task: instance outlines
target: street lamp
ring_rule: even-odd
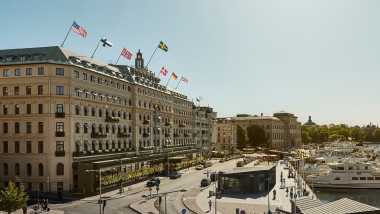
[[[179,192],[185,192],[188,190],[184,189],[180,189],[182,190],[170,191],[172,192],[166,192],[164,193],[165,199],[165,214],[167,214],[167,208],[166,203],[167,205],[166,195],[170,193]]]
[[[101,197],[102,199],[101,194],[101,169],[97,169],[99,170],[86,170],[86,172],[98,172],[99,174],[99,202],[100,210],[99,209],[100,212],[98,213],[102,214],[102,204]]]
[[[270,175],[267,179],[266,177],[266,180],[268,184],[267,187],[268,185],[268,214],[270,211],[270,203],[269,194],[270,196],[269,182],[271,180],[271,176]]]
[[[169,163],[169,154],[173,152],[173,151],[168,152],[170,151],[168,151],[167,165],[169,165],[167,167],[168,171],[167,175],[168,173],[168,178],[170,176],[170,172]]]

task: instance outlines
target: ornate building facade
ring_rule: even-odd
[[[98,191],[99,173],[104,177],[116,179],[129,171],[133,171],[165,162],[168,155],[190,157],[207,151],[212,134],[201,136],[209,139],[202,141],[198,139],[195,118],[198,112],[193,103],[184,95],[161,84],[159,79],[152,72],[145,69],[141,52],[137,53],[135,67],[120,65],[109,65],[60,47],[52,47],[0,50],[0,119],[0,188],[6,186],[8,181],[12,180],[18,185],[23,185],[26,190],[55,191],[77,191],[84,186],[90,191]],[[212,121],[207,114],[198,116],[197,120]]]

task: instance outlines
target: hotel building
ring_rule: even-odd
[[[104,188],[116,186],[115,179],[129,172],[165,163],[170,155],[190,158],[207,151],[210,144],[216,113],[211,109],[210,113],[200,114],[200,110],[184,95],[161,84],[159,79],[152,72],[145,69],[141,52],[136,53],[135,67],[123,65],[108,65],[93,59],[70,51],[61,47],[49,47],[0,50],[0,188],[6,186],[11,179],[18,185],[23,185],[26,190],[55,191],[81,191],[83,187],[90,191],[98,191],[100,172]],[[207,128],[208,135],[197,135]],[[103,178],[109,179],[113,177],[113,182],[103,182]],[[200,119],[203,125],[198,127]]]

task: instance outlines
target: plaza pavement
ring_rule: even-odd
[[[215,207],[215,196],[209,197],[209,191],[214,191],[214,184],[202,190],[195,188],[185,193],[183,199],[186,209],[198,214],[206,213],[225,214],[236,213],[236,207],[241,211],[243,210],[247,213],[253,214],[258,213],[267,213],[268,209],[268,192],[266,192],[255,194],[245,194],[223,195],[222,199],[217,199]],[[278,208],[288,212],[291,212],[291,205],[290,198],[286,193],[286,188],[280,188],[281,184],[280,179],[281,171],[283,172],[283,176],[285,179],[285,187],[295,187],[294,178],[287,178],[288,170],[284,169],[284,165],[277,164],[276,169],[276,184],[274,188],[276,191],[276,199],[273,198],[273,188],[269,195],[269,199],[270,209],[272,212]],[[130,205],[130,207],[139,213],[146,214],[160,214],[154,205],[157,199],[152,193],[152,198],[146,198]],[[49,206],[51,211],[37,211],[37,213],[61,214],[65,213],[60,209],[68,204],[57,204]],[[71,206],[97,200],[99,196],[96,195],[71,202]],[[117,190],[115,190],[102,194],[103,197],[110,197],[112,198],[125,197],[125,195],[120,195]],[[258,165],[254,165],[255,162],[251,162],[243,167],[259,167],[268,166],[268,162],[262,162]],[[188,169],[180,171],[184,174],[191,173],[193,169],[187,170]],[[308,197],[312,197],[313,194],[311,189],[307,185],[307,189],[310,193]],[[28,213],[35,213],[31,207],[28,207]],[[210,211],[208,203],[210,199],[212,202],[212,206]],[[15,214],[22,214],[22,210],[18,210]],[[144,183],[140,183],[142,189]],[[134,186],[134,188],[139,188],[139,186]],[[276,164],[271,162],[270,164]],[[0,214],[4,214],[1,211]]]

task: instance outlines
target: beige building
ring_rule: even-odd
[[[108,65],[62,48],[54,46],[50,47],[4,50],[0,50],[0,155],[0,188],[5,187],[10,179],[18,185],[22,185],[28,190],[53,191],[78,191],[85,187],[89,191],[97,191],[100,170],[103,177],[116,175],[165,162],[168,156],[178,156],[189,157],[202,153],[209,144],[197,148],[198,139],[193,135],[196,124],[194,120],[197,110],[193,108],[194,104],[184,95],[161,84],[160,79],[144,68],[144,60],[141,53],[137,53],[135,67],[119,65]],[[92,169],[93,173],[85,172]],[[208,114],[199,116],[199,121],[202,117]]]
[[[218,119],[216,126],[217,128],[217,148],[221,149],[222,151],[227,152],[229,151],[231,147],[233,147],[237,150],[237,125],[236,121],[230,118],[225,118],[223,119]]]
[[[247,115],[243,114],[233,118],[236,122],[236,123],[241,125],[245,129],[251,125],[257,125],[261,127],[265,132],[270,148],[277,149],[289,148],[294,147],[299,147],[302,141],[301,136],[301,123],[297,121],[297,117],[290,113],[280,112],[275,114],[272,116],[260,116],[254,115],[256,116]]]

